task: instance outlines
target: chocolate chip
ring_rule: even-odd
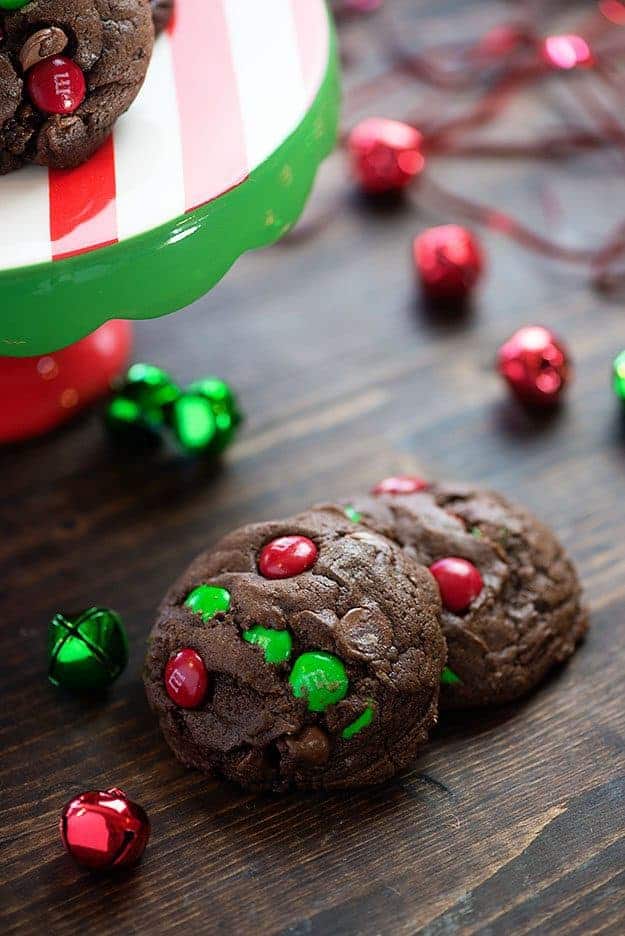
[[[25,72],[44,59],[60,54],[67,47],[68,39],[63,30],[57,27],[46,27],[34,33],[27,39],[22,48],[19,56],[22,67]]]
[[[345,654],[356,659],[369,660],[378,659],[387,653],[392,644],[392,631],[384,615],[380,612],[361,607],[357,607],[350,610],[338,623],[335,629],[338,643]]]
[[[330,743],[326,734],[319,727],[311,726],[303,729],[297,737],[286,737],[286,743],[290,754],[297,760],[312,766],[321,766],[327,762],[330,752]]]

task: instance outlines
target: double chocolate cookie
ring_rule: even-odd
[[[5,173],[29,162],[60,168],[74,167],[84,162],[106,140],[119,116],[128,109],[142,86],[152,53],[154,34],[150,0],[26,0],[18,9],[6,9],[0,3],[0,173]]]
[[[587,613],[582,604],[580,583],[574,567],[554,534],[526,510],[511,504],[502,495],[464,485],[426,484],[418,478],[387,478],[367,497],[357,497],[335,509],[337,514],[346,510],[355,522],[394,540],[414,560],[429,567],[439,583],[443,604],[442,624],[448,647],[448,664],[443,675],[441,703],[445,707],[494,704],[516,699],[535,687],[553,666],[569,658],[588,627]]]
[[[245,526],[225,538],[212,550],[199,556],[166,595],[150,639],[145,675],[146,692],[170,746],[184,764],[206,771],[213,770],[245,786],[272,790],[338,788],[383,781],[411,762],[436,721],[440,681],[446,654],[440,623],[440,596],[431,573],[386,538],[334,511],[316,510],[287,520]]]

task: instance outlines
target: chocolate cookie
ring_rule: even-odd
[[[174,8],[174,0],[151,0],[152,13],[155,27],[155,31],[157,35],[166,28],[173,14]]]
[[[349,787],[380,782],[411,762],[436,721],[441,671],[445,662],[445,645],[440,626],[440,598],[432,576],[390,541],[331,512],[307,512],[288,520],[244,526],[198,557],[166,595],[150,638],[144,678],[148,699],[175,754],[185,764],[205,771],[214,770],[246,787],[275,790]]]
[[[499,494],[462,485],[433,484],[426,487],[420,479],[398,478],[384,481],[370,497],[356,497],[338,510],[346,510],[353,520],[394,540],[416,561],[431,568],[440,585],[443,604],[443,629],[448,645],[448,665],[444,671],[441,706],[450,707],[503,703],[518,698],[534,688],[551,668],[571,656],[588,626],[587,614],[581,603],[581,587],[575,569],[554,534],[524,509],[511,504]]]
[[[85,162],[108,137],[117,118],[128,109],[142,86],[153,49],[154,31],[149,0],[31,0],[18,9],[0,11],[0,173],[5,173],[29,161],[61,169],[73,167]]]

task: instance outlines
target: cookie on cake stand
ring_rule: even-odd
[[[339,102],[337,49],[332,23],[324,0],[301,0],[264,4],[241,4],[232,0],[187,0],[177,6],[173,21],[156,42],[144,85],[129,113],[118,121],[111,136],[86,163],[71,171],[30,166],[0,177],[0,356],[0,391],[13,413],[0,416],[0,442],[15,441],[55,427],[93,397],[79,383],[62,387],[75,392],[59,394],[53,375],[65,372],[65,349],[113,319],[134,320],[163,316],[189,304],[210,290],[245,251],[276,242],[300,216],[319,165],[335,144]],[[129,325],[107,333],[106,343],[111,353],[129,346]],[[40,404],[50,412],[44,423],[33,415]],[[16,370],[21,371],[21,396],[7,390],[16,384]],[[100,393],[107,389],[109,371],[99,380]]]
[[[72,168],[85,162],[106,140],[117,120],[131,105],[142,87],[151,58],[154,41],[152,13],[148,0],[111,0],[105,5],[93,0],[0,0],[0,174],[14,171],[24,164],[33,163],[54,168]]]

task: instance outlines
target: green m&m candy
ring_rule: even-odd
[[[11,10],[16,10],[21,8],[25,6],[31,0],[0,0],[0,9]]]
[[[355,509],[353,505],[347,504],[344,508],[344,512],[346,517],[351,521],[355,523],[360,523],[362,519],[362,514]]]
[[[374,708],[372,704],[369,704],[358,718],[345,727],[342,732],[342,738],[348,740],[370,725],[372,723],[374,716]]]
[[[449,686],[461,684],[462,682],[455,672],[449,667],[445,666],[442,672],[440,681],[442,685],[446,685]]]
[[[218,614],[227,612],[230,608],[231,600],[230,594],[226,589],[212,585],[204,584],[197,587],[191,591],[185,600],[184,605],[195,613],[200,614],[205,622],[207,622]]]
[[[269,628],[256,625],[243,633],[243,638],[246,642],[257,645],[263,648],[265,661],[270,664],[279,664],[289,660],[292,650],[292,637],[288,631]]]
[[[49,679],[54,685],[81,692],[98,691],[107,687],[123,672],[128,660],[128,643],[125,629],[118,615],[110,609],[93,607],[71,618],[58,612],[48,626],[47,654]]]
[[[307,701],[309,710],[315,712],[322,712],[329,706],[338,702],[347,694],[349,683],[345,668],[340,659],[328,653],[321,651],[305,652],[297,658],[289,677],[289,681],[295,698],[303,698]]]

